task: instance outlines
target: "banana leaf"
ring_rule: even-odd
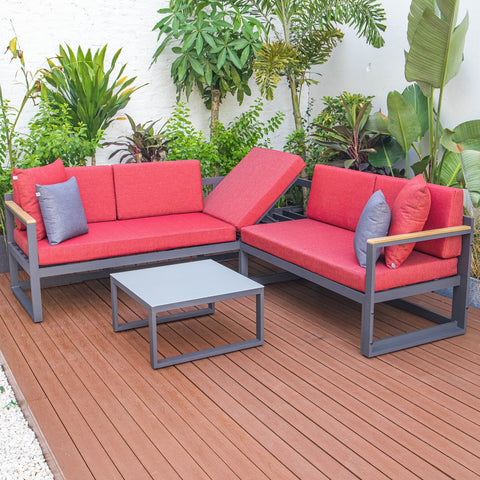
[[[466,150],[460,153],[460,159],[462,166],[465,183],[468,190],[474,207],[478,207],[480,203],[480,151]]]
[[[435,183],[448,186],[462,188],[464,187],[464,182],[463,178],[462,166],[459,154],[454,152],[448,151],[443,158],[440,166],[437,170],[438,178]]]
[[[388,166],[392,172],[395,164],[400,160],[404,158],[404,153],[401,146],[399,144],[393,137],[385,136],[380,139],[379,143],[375,145],[375,153],[369,153],[368,158],[369,163],[374,167],[379,168]]]
[[[480,151],[480,120],[471,120],[463,123],[457,126],[453,131],[448,129],[445,130],[441,138],[441,145],[446,149],[450,151],[459,153],[464,150],[473,150]]]
[[[409,102],[413,107],[416,113],[420,123],[421,129],[420,137],[423,137],[427,131],[429,127],[428,99],[423,93],[418,85],[419,84],[413,84],[404,89],[402,96],[409,101]]]
[[[388,94],[387,100],[388,110],[388,131],[395,138],[402,148],[406,155],[409,151],[414,141],[416,141],[421,134],[421,126],[417,115],[413,107],[407,99],[403,97],[398,91],[393,91]]]
[[[458,10],[459,0],[434,0],[441,12],[441,17],[432,9],[432,0],[412,0],[409,17],[408,36],[410,50],[406,53],[405,76],[408,81],[417,82],[426,96],[431,96],[431,88],[443,88],[458,72],[462,63],[465,40],[469,22],[467,13],[460,25],[455,26]]]

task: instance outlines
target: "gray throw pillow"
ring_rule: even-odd
[[[66,181],[61,183],[46,185],[36,185],[36,191],[49,243],[52,245],[58,244],[68,239],[84,234],[88,232],[88,226],[80,196],[77,182],[75,176]]]
[[[388,234],[391,217],[391,212],[382,191],[378,190],[370,197],[363,210],[357,225],[354,238],[354,247],[355,253],[360,265],[365,268],[367,260],[367,239],[385,236]],[[379,251],[376,259],[375,257],[375,263],[381,253]]]

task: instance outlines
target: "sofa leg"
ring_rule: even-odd
[[[31,278],[30,284],[31,288],[32,308],[32,318],[35,323],[43,322],[43,311],[42,304],[41,291],[40,278],[35,279]]]
[[[10,275],[10,282],[12,291],[35,323],[43,322],[43,314],[41,294],[41,289],[40,278],[38,274],[34,274],[30,276],[30,282],[29,282],[31,293],[31,299],[26,295],[22,286],[19,280],[19,271],[18,264],[14,258],[10,255],[9,259]]]
[[[249,255],[243,251],[241,249],[239,252],[239,273],[247,277],[248,277],[248,261]]]
[[[362,305],[361,332],[361,352],[364,356],[368,357],[372,357],[373,334],[374,324],[374,305],[373,301],[368,301],[365,299]]]

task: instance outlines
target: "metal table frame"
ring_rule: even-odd
[[[264,344],[264,286],[238,273],[211,260],[198,261],[144,269],[143,271],[157,271],[160,275],[181,267],[187,273],[202,273],[204,268],[213,267],[222,269],[224,273],[236,282],[241,282],[242,286],[236,290],[224,289],[223,293],[197,297],[195,293],[187,294],[183,298],[172,303],[158,303],[135,291],[135,286],[131,286],[131,275],[141,273],[142,269],[133,271],[111,274],[112,321],[114,331],[118,332],[148,326],[149,330],[150,352],[150,360],[152,368],[156,369],[258,346]],[[211,314],[215,313],[215,302],[251,295],[256,295],[256,338],[166,358],[158,358],[157,325]],[[120,324],[118,320],[118,289],[122,290],[148,310],[148,319],[139,320]],[[208,303],[208,307],[189,311],[158,316],[161,312],[196,306]],[[175,287],[181,288],[180,284]],[[217,281],[214,277],[213,282]]]

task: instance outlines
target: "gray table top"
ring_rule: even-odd
[[[234,296],[245,296],[256,293],[263,289],[262,285],[242,275],[235,271],[212,260],[203,260],[121,272],[111,274],[117,285],[150,307],[155,308],[206,299],[239,294]]]

